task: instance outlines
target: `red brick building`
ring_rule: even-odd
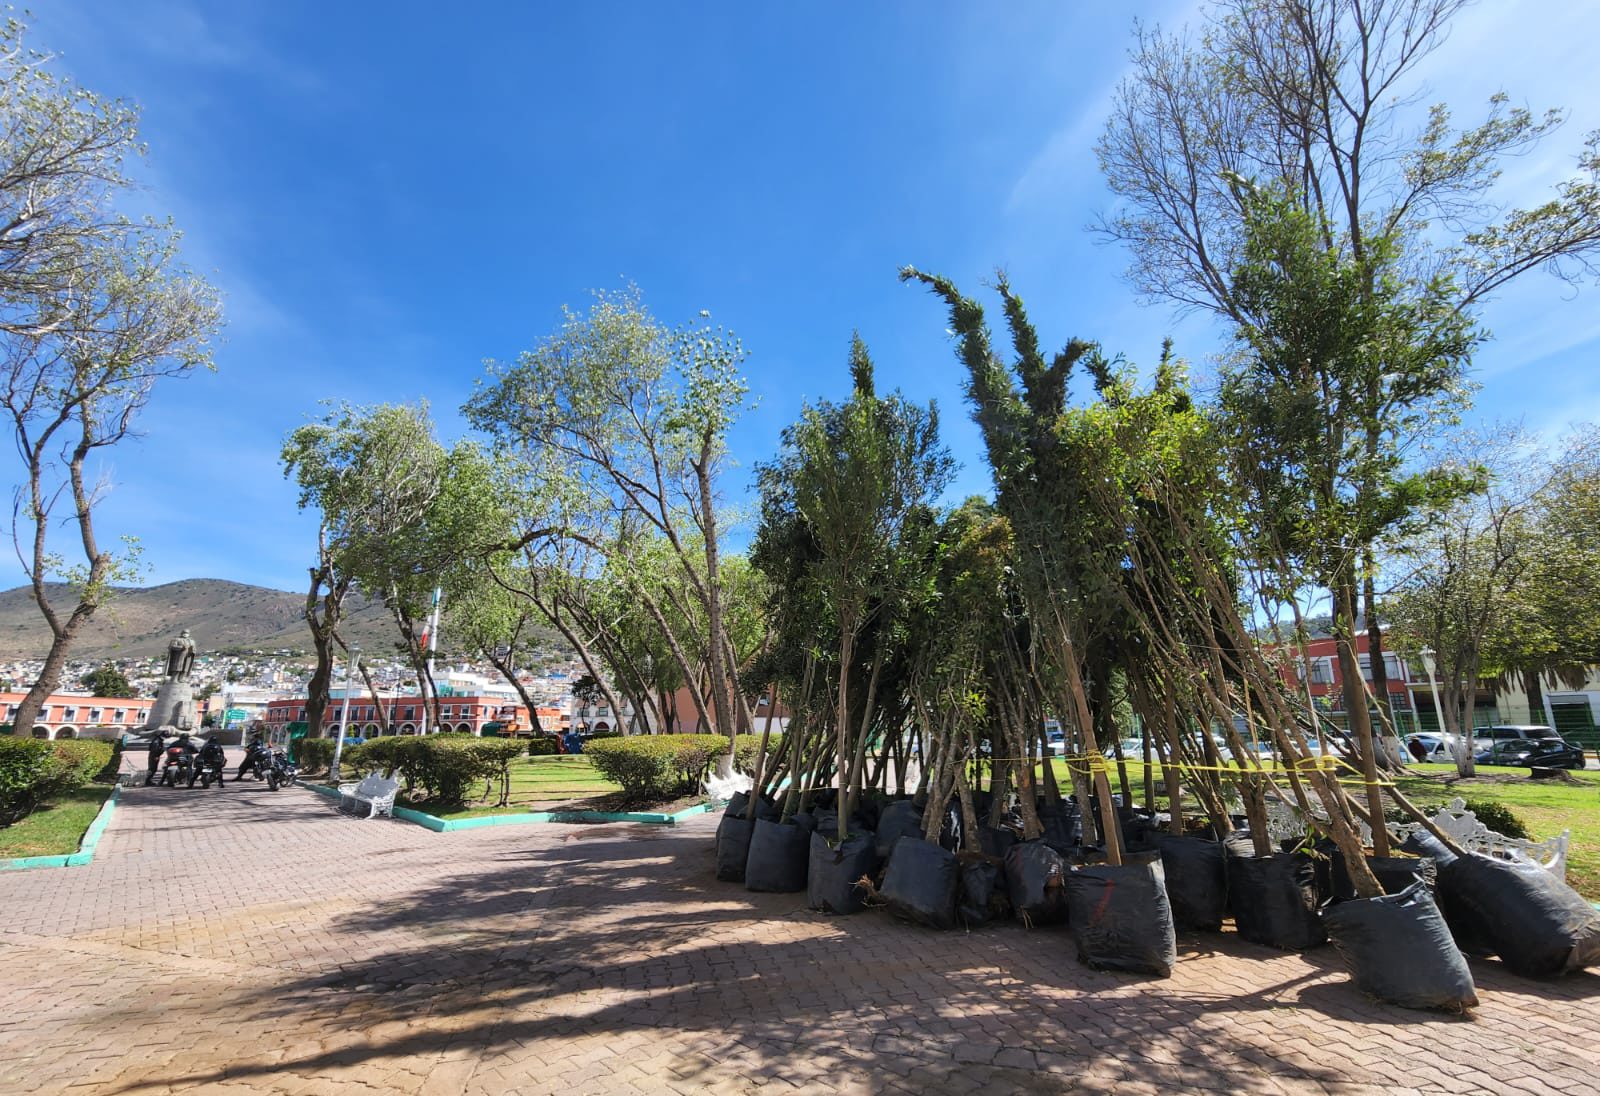
[[[1288,648],[1280,671],[1286,684],[1298,689],[1309,671],[1309,692],[1329,714],[1338,717],[1344,713],[1343,676],[1337,655],[1335,639],[1330,637],[1308,641],[1301,658],[1297,648]],[[1386,687],[1391,710],[1396,716],[1400,731],[1414,729],[1416,706],[1413,701],[1416,686],[1411,669],[1395,652],[1386,649],[1383,656],[1387,680]],[[1370,690],[1372,683],[1368,635],[1363,631],[1355,635],[1357,653],[1363,677]],[[1425,678],[1421,683],[1423,704],[1431,704]],[[1429,723],[1434,722],[1429,709]]]

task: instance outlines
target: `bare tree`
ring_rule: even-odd
[[[113,198],[129,185],[122,164],[138,152],[136,110],[74,86],[50,72],[49,58],[25,47],[23,23],[9,18],[0,29],[0,400],[20,461],[21,481],[13,485],[12,539],[35,601],[53,637],[41,673],[18,708],[15,733],[29,734],[45,697],[58,686],[69,649],[82,628],[112,593],[116,582],[136,574],[137,544],[131,538],[122,552],[105,547],[93,515],[109,484],[98,479],[93,458],[134,434],[134,423],[159,379],[180,377],[212,362],[208,340],[222,322],[215,291],[177,261],[178,235],[169,224],[132,222],[115,214]],[[72,525],[83,559],[75,564],[49,543],[52,529]],[[66,580],[70,605],[53,600],[51,580]]]

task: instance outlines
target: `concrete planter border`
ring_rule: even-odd
[[[92,862],[99,841],[108,825],[121,792],[121,785],[113,787],[111,792],[84,833],[76,853],[14,858],[0,860],[0,871],[53,867],[67,867],[84,866]]]
[[[713,809],[713,803],[704,803],[673,813],[647,812],[607,812],[582,810],[538,812],[480,816],[457,819],[445,819],[405,807],[395,806],[393,813],[395,818],[419,825],[434,832],[450,832],[500,826],[554,823],[570,824],[624,822],[657,825],[671,825]],[[338,797],[337,788],[302,781],[299,785],[325,796]]]

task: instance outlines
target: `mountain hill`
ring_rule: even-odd
[[[190,579],[152,587],[123,587],[96,613],[74,644],[70,657],[80,659],[159,656],[179,630],[188,628],[201,654],[230,650],[311,650],[310,635],[303,618],[304,594],[212,579]],[[0,660],[42,658],[49,650],[50,632],[26,586],[0,592]],[[340,634],[372,653],[391,651],[399,638],[387,608],[352,593]],[[71,596],[63,585],[51,584],[52,602],[63,612],[71,607]]]

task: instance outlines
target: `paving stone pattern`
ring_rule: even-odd
[[[912,928],[878,912],[838,919],[806,911],[802,895],[757,895],[712,878],[713,815],[677,827],[540,825],[435,834],[401,822],[356,820],[302,788],[273,793],[251,781],[218,790],[128,789],[92,866],[0,875],[0,1093],[562,1093],[908,1093],[1463,1092],[1574,1093],[1600,1091],[1600,975],[1535,984],[1485,962],[1473,964],[1483,1002],[1474,1020],[1410,1012],[1371,1002],[1352,989],[1332,949],[1285,955],[1219,934],[1181,938],[1178,971],[1167,981],[1091,971],[1078,964],[1069,932],[1007,925],[968,934]]]

